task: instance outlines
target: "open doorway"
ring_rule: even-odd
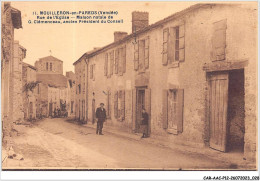
[[[137,103],[136,107],[137,105],[136,110],[136,128],[137,132],[140,132],[140,127],[142,119],[142,108],[145,108],[145,88],[138,88],[137,91]]]
[[[243,152],[244,144],[245,123],[244,122],[245,115],[244,106],[244,70],[234,70],[230,71],[209,73],[209,102],[210,134],[210,147],[217,150],[225,152]]]
[[[237,70],[231,71],[229,72],[229,76],[228,105],[228,126],[227,147],[227,151],[230,152],[243,152],[244,150],[244,145],[245,123],[245,111],[244,104],[245,106],[244,91],[244,71],[243,69],[241,70]]]

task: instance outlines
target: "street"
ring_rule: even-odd
[[[228,164],[224,162],[211,159],[210,158],[173,150],[169,148],[147,143],[145,139],[138,141],[120,137],[104,131],[104,135],[96,135],[95,129],[69,122],[62,118],[50,119],[48,118],[35,123],[32,127],[24,127],[23,132],[19,136],[14,138],[14,145],[13,147],[15,152],[23,155],[24,160],[17,160],[7,159],[2,168],[18,168],[22,169],[26,168],[57,169],[63,168],[70,169],[134,169],[165,169],[169,170],[206,169],[222,169],[229,168]]]

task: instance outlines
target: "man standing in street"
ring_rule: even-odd
[[[97,107],[96,114],[96,118],[98,119],[97,124],[96,134],[103,135],[102,133],[103,123],[105,122],[106,118],[106,111],[104,107],[104,103],[100,103],[100,107],[98,109]]]
[[[143,135],[141,138],[148,138],[148,124],[149,116],[144,107],[142,110],[142,117],[141,128]]]

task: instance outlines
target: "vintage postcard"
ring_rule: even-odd
[[[258,2],[106,2],[80,2],[2,1],[1,6],[1,109],[2,131],[2,170],[186,170],[258,170],[258,123],[257,99],[258,95]],[[260,177],[250,178],[256,180]]]

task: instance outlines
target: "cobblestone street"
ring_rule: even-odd
[[[133,140],[118,136],[105,131],[105,135],[96,135],[94,129],[72,123],[60,118],[58,119],[45,119],[39,122],[36,122],[32,128],[25,127],[24,132],[14,139],[15,144],[14,148],[15,152],[24,155],[24,160],[17,160],[7,159],[3,164],[3,168],[27,168],[56,169],[61,168],[72,169],[76,168],[81,169],[116,169],[136,169],[134,168],[143,169],[169,169],[173,170],[206,169],[230,169],[230,163],[223,161],[217,161],[213,158],[204,157],[200,155],[192,154],[188,154],[185,152],[178,151],[165,147],[148,143],[147,140]]]

